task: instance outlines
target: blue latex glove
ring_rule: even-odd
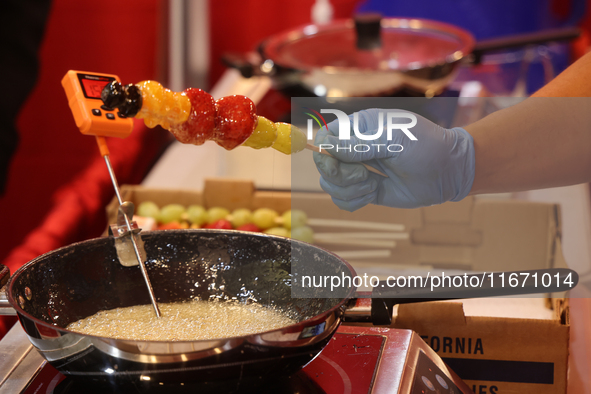
[[[461,128],[445,129],[415,113],[417,124],[408,130],[418,139],[413,141],[399,129],[392,132],[392,140],[387,140],[386,115],[383,116],[384,130],[381,137],[375,141],[362,140],[356,137],[353,131],[353,115],[348,115],[351,125],[350,140],[342,140],[338,138],[339,129],[337,120],[328,124],[328,130],[324,127],[319,131],[315,139],[315,146],[323,146],[333,157],[314,152],[314,160],[321,175],[320,184],[323,190],[330,194],[335,204],[344,210],[354,211],[368,204],[372,204],[403,208],[413,208],[438,204],[448,201],[460,201],[468,195],[473,183],[475,171],[475,159],[473,137]],[[375,135],[378,128],[379,112],[395,111],[384,109],[370,109],[359,112],[359,132],[364,135]],[[379,170],[389,177],[384,177],[371,172],[358,162],[363,162]],[[356,152],[346,147],[358,146],[362,143],[371,148],[366,152]],[[388,151],[384,146],[399,144],[403,146],[402,152],[395,153]],[[410,119],[403,117],[393,123],[410,123]],[[379,150],[371,144],[384,144]],[[392,145],[391,150],[401,149]],[[401,110],[395,112],[413,113]],[[359,150],[369,149],[362,146]],[[330,150],[329,145],[335,146]]]

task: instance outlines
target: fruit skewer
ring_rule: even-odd
[[[146,126],[152,128],[158,125],[171,132],[180,143],[199,145],[210,139],[229,151],[241,145],[258,149],[271,147],[285,154],[298,152],[306,148],[306,136],[298,127],[285,123],[275,123],[261,116],[257,116],[255,104],[247,97],[238,95],[222,97],[216,100],[204,90],[190,87],[182,92],[173,92],[154,81],[144,81],[137,84],[123,85],[115,80],[105,86],[101,94],[101,98],[105,106],[111,109],[117,108],[123,116],[143,119]]]
[[[262,116],[257,116],[255,104],[249,98],[240,95],[228,96],[215,100],[206,92],[197,88],[189,88],[182,92],[173,92],[154,81],[144,81],[137,84],[121,85],[117,80],[105,85],[100,97],[107,108],[117,108],[123,116],[144,119],[144,123],[151,128],[159,125],[171,132],[179,142],[186,144],[202,145],[206,140],[212,140],[227,150],[231,150],[241,145],[258,149],[271,147],[287,155],[307,149],[331,156],[327,151],[308,143],[306,136],[298,127],[282,122],[275,123]],[[375,174],[387,177],[384,173],[364,163],[360,163]]]

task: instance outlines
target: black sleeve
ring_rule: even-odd
[[[0,92],[0,195],[4,194],[10,162],[17,147],[19,138],[16,126],[16,119],[20,110],[36,83],[39,66],[38,54],[50,10],[51,0],[0,0],[0,56],[2,60],[0,64],[1,87]]]

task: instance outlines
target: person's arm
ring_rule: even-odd
[[[320,184],[338,206],[351,211],[372,204],[403,208],[413,208],[460,200],[470,194],[510,192],[591,182],[591,80],[591,55],[586,55],[533,96],[514,106],[500,110],[464,128],[445,129],[418,115],[416,125],[411,128],[417,139],[411,143],[400,133],[396,133],[391,141],[386,139],[386,133],[382,133],[375,146],[394,144],[404,145],[404,150],[392,152],[377,148],[361,151],[351,150],[350,146],[361,144],[365,141],[354,136],[347,140],[338,139],[338,121],[333,121],[317,133],[315,143],[337,148],[330,149],[331,157],[315,153],[314,159],[321,175]],[[379,129],[381,109],[370,109],[358,112],[360,132],[374,136]],[[357,162],[370,162],[388,176],[384,177],[369,172]],[[348,117],[353,124],[353,114]]]
[[[591,97],[591,52],[589,52],[571,65],[554,79],[534,93],[531,97]]]
[[[591,181],[591,54],[587,54],[524,102],[492,114],[464,128],[474,137],[476,167],[474,182],[470,194],[516,191],[536,189],[582,183]]]

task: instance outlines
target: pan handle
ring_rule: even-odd
[[[272,64],[268,62],[264,62],[260,55],[256,52],[240,53],[230,52],[222,55],[221,61],[225,66],[236,69],[239,71],[244,78],[250,78],[256,76],[266,76],[270,75],[274,72],[274,68]]]
[[[7,283],[10,277],[10,272],[8,268],[9,267],[3,266],[5,265],[0,264],[0,287],[4,287]]]
[[[581,29],[575,26],[548,30],[532,33],[528,33],[517,35],[506,36],[492,39],[484,40],[477,42],[472,52],[472,63],[479,64],[484,54],[491,51],[507,49],[558,41],[569,41],[578,38],[581,33]]]
[[[361,50],[373,50],[382,46],[381,35],[381,22],[382,16],[378,13],[362,13],[355,15],[354,20],[356,36],[356,47]]]
[[[370,322],[375,325],[391,325],[394,305],[408,303],[476,298],[534,294],[560,293],[571,290],[578,284],[579,277],[575,270],[563,268],[547,269],[506,272],[487,272],[475,274],[428,276],[421,279],[406,287],[394,287],[391,282],[381,281],[373,289],[370,302],[359,298],[345,313],[345,321]],[[442,287],[442,281],[447,285]]]
[[[0,263],[0,315],[16,315],[16,311],[12,307],[8,301],[6,287],[8,281],[10,277],[10,272],[8,268]]]

